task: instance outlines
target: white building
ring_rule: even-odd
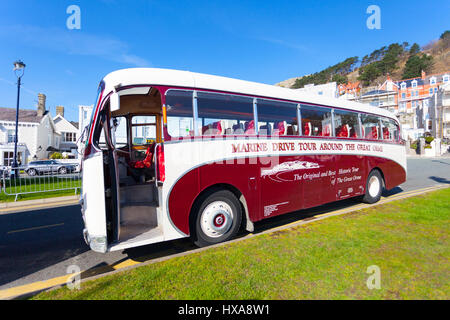
[[[64,107],[60,106],[56,106],[56,111],[57,115],[53,119],[53,121],[57,130],[61,135],[60,148],[60,152],[66,155],[70,158],[77,158],[78,153],[77,150],[78,149],[77,142],[79,135],[78,123],[69,121],[64,118]]]
[[[33,159],[46,159],[53,152],[58,150],[61,139],[61,135],[57,131],[50,113],[45,109],[45,94],[39,94],[37,110],[19,109],[17,161],[22,165]],[[14,154],[15,128],[16,108],[0,108],[0,165],[5,166],[12,165]]]
[[[320,95],[322,96],[335,98],[338,97],[337,83],[335,82],[331,82],[327,83],[318,85],[310,84],[305,85],[303,88],[296,89],[292,89],[295,90]]]
[[[428,118],[427,126],[430,132],[434,137],[441,138],[450,138],[450,82],[448,82],[441,86],[438,91],[433,94],[429,99],[428,108],[429,117]]]

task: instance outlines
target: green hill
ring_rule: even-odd
[[[323,70],[309,75],[283,81],[276,85],[285,86],[292,88],[300,88],[307,84],[313,83],[317,85],[335,81],[339,84],[361,80],[363,86],[370,86],[384,81],[388,73],[394,79],[404,79],[420,77],[422,70],[428,73],[441,73],[449,70],[450,66],[450,31],[445,31],[438,40],[434,40],[422,48],[416,43],[411,45],[407,42],[391,44],[378,49],[360,59],[356,56],[347,58],[343,61],[338,63]]]

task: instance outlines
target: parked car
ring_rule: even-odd
[[[75,172],[77,169],[77,165],[68,163],[62,163],[55,160],[40,160],[38,161],[32,161],[25,166],[24,170],[29,176],[33,176],[43,174],[54,174],[56,173],[61,174],[65,174]]]

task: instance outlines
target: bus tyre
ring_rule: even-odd
[[[211,245],[232,239],[237,233],[240,227],[242,218],[242,209],[239,201],[231,191],[225,190],[220,190],[203,195],[193,213],[195,213],[194,228],[192,235],[194,242],[197,246],[202,247]]]
[[[369,175],[367,179],[366,186],[366,190],[365,194],[363,198],[363,202],[371,204],[374,203],[378,202],[380,200],[383,189],[383,179],[381,173],[377,170],[373,170]]]

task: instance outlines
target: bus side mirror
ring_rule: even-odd
[[[120,109],[120,97],[118,93],[116,92],[114,92],[110,97],[110,110],[111,112],[116,111]]]

